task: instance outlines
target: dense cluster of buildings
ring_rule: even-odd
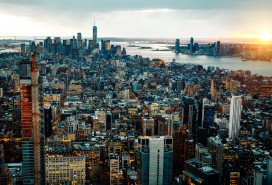
[[[248,71],[232,71],[211,67],[205,69],[200,65],[168,63],[139,56],[130,56],[119,46],[110,45],[110,41],[97,42],[97,26],[93,26],[93,40],[83,40],[81,33],[69,40],[47,38],[38,45],[34,42],[20,45],[22,51],[37,52],[35,69],[28,53],[1,54],[0,59],[0,127],[1,147],[0,154],[0,184],[113,184],[142,184],[207,185],[214,184],[235,185],[272,184],[272,147],[271,143],[272,125],[272,78],[252,74]],[[192,53],[196,52],[203,46],[196,46],[191,38],[191,44],[185,49]],[[217,56],[223,49],[218,41],[211,49]],[[11,147],[14,153],[21,153],[18,158],[4,157],[4,151],[9,154]],[[175,48],[181,52],[182,48]]]
[[[190,37],[190,43],[186,45],[184,43],[180,43],[180,39],[176,39],[174,49],[176,53],[180,53],[194,55],[198,55],[219,56],[237,56],[241,57],[243,61],[250,60],[254,60],[267,61],[271,62],[272,60],[272,49],[271,45],[267,44],[253,44],[231,43],[225,43],[223,44],[219,41],[213,43],[205,44],[194,43],[194,39]]]

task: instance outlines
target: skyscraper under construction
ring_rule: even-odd
[[[31,62],[30,60],[24,60],[19,63],[20,78],[21,100],[21,122],[22,144],[22,161],[23,183],[26,184],[42,184],[41,168],[42,162],[41,158],[40,137],[40,113],[39,109],[38,88],[38,72],[35,68],[35,62]]]

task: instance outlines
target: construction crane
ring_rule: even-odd
[[[32,112],[33,126],[33,130],[34,150],[34,172],[35,184],[39,185],[40,177],[40,170],[39,166],[40,158],[39,153],[40,155],[40,141],[39,137],[38,118],[38,112],[39,114],[38,107],[38,101],[37,103],[38,97],[38,92],[37,87],[38,89],[38,83],[36,77],[37,77],[36,73],[38,72],[36,69],[36,55],[38,55],[39,54],[38,49],[39,49],[39,45],[37,44],[33,53],[23,50],[16,48],[13,46],[11,46],[5,45],[6,48],[10,48],[18,51],[24,53],[31,55],[31,59],[32,63],[31,65],[32,83]]]

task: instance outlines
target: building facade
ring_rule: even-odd
[[[138,184],[149,185],[157,184],[160,185],[172,185],[172,172],[173,152],[172,137],[169,136],[151,137],[140,136],[138,139],[137,160],[137,174]]]
[[[231,101],[230,111],[229,128],[229,138],[234,139],[238,138],[239,131],[240,127],[240,123],[242,107],[242,101],[241,96],[232,96]]]
[[[45,156],[45,160],[46,182],[46,183],[51,185],[58,184],[67,183],[71,183],[71,185],[84,185],[85,183],[86,174],[85,157],[82,155],[70,155],[68,154],[64,155],[53,154]]]

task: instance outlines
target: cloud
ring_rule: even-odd
[[[195,10],[222,9],[264,9],[269,10],[272,5],[272,2],[268,0],[231,0],[225,1],[227,0],[136,0],[138,1],[132,0],[98,0],[100,1],[94,0],[36,0],[0,0],[1,4],[25,6],[33,6],[37,7],[39,6],[45,8],[43,9],[60,10],[64,11],[71,10],[81,10],[88,11],[86,10],[107,11],[129,10],[150,9],[177,9],[184,10],[191,9]]]
[[[95,17],[98,26],[99,36],[106,37],[110,36],[115,37],[163,37],[168,38],[197,36],[202,37],[207,37],[216,36],[227,37],[237,33],[247,33],[254,32],[258,29],[263,31],[272,29],[270,18],[272,14],[270,7],[272,7],[272,1],[264,0],[241,0],[237,1],[231,0],[152,0],[87,0],[36,0],[0,0],[0,16],[6,16],[1,24],[0,35],[10,34],[23,35],[52,35],[69,36],[81,31],[84,36],[91,37],[92,33],[92,25]]]

